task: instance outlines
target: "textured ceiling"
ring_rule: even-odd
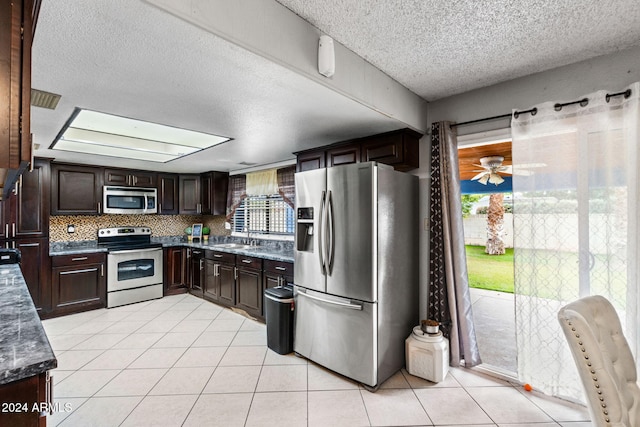
[[[476,0],[451,1],[433,0],[276,0],[322,31],[352,50],[417,94],[430,101],[621,50],[640,44],[640,7],[637,0],[604,1],[600,0],[493,0],[480,2]]]
[[[32,132],[39,147],[34,154],[74,162],[178,172],[199,172],[207,170],[237,170],[247,163],[264,164],[293,158],[292,152],[338,141],[404,127],[402,123],[282,66],[162,11],[141,0],[43,0],[33,48],[32,87],[63,95],[55,111],[32,107]],[[636,0],[602,1],[537,0],[515,1],[354,0],[278,0],[284,5],[423,98],[433,100],[623,49],[640,44],[640,10]],[[47,149],[75,107],[79,107],[231,137],[232,142],[165,164],[64,153]],[[247,8],[254,2],[273,0],[242,0]]]

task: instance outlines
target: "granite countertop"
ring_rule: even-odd
[[[160,243],[165,247],[187,247],[213,250],[279,261],[290,262],[294,261],[293,241],[277,241],[258,239],[252,239],[259,243],[257,247],[249,249],[235,248],[222,248],[217,245],[232,243],[242,243],[244,239],[240,239],[236,237],[222,236],[210,236],[209,243],[199,243],[189,242],[185,236],[163,236],[159,237],[152,237],[152,242],[156,243]],[[84,241],[51,242],[49,252],[50,256],[67,255],[96,252],[106,252],[106,249],[98,246],[96,240]]]
[[[0,265],[0,385],[37,375],[57,367],[57,362],[39,317],[18,264],[11,264],[7,265]]]

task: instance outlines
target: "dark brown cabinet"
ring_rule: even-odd
[[[40,315],[45,315],[50,309],[50,281],[49,243],[48,239],[49,229],[49,212],[50,208],[49,189],[50,170],[48,160],[35,159],[33,171],[26,171],[20,178],[16,186],[16,191],[11,193],[9,198],[0,203],[0,246],[20,249],[22,256],[21,269],[34,303]]]
[[[18,169],[27,165],[31,160],[30,109],[31,77],[31,46],[35,24],[34,19],[34,0],[0,0],[0,132],[0,169]]]
[[[21,270],[35,306],[40,316],[46,316],[50,310],[51,300],[50,274],[51,268],[49,253],[49,242],[48,238],[24,238],[16,239],[13,243],[14,247],[20,250],[22,255]]]
[[[33,406],[41,407],[41,404],[47,404],[48,408],[53,406],[53,380],[47,371],[43,373],[5,384],[0,385],[0,402],[6,404],[10,403],[20,405],[20,408],[25,410],[7,410],[4,408],[0,413],[0,426],[25,427],[46,427],[46,414],[39,411],[32,411]]]
[[[269,260],[264,260],[263,265],[263,284],[264,289],[272,288],[279,286],[283,286],[288,283],[293,283],[293,277],[294,273],[293,268],[293,263],[281,261]]]
[[[205,250],[203,294],[206,299],[215,302],[228,306],[235,306],[235,255],[227,253]]]
[[[348,164],[359,163],[361,159],[360,152],[360,144],[352,144],[326,150],[327,167],[331,167],[335,166]]]
[[[214,171],[201,174],[201,214],[222,215],[226,215],[226,206],[229,177],[228,173]]]
[[[326,167],[326,153],[324,149],[317,150],[308,151],[298,154],[297,159],[297,172],[301,172],[309,170],[318,169]]]
[[[156,187],[157,183],[157,174],[153,172],[142,171],[122,169],[104,169],[104,184],[107,185],[124,186],[147,187]]]
[[[204,278],[204,257],[203,250],[197,249],[192,249],[191,254],[189,258],[190,268],[189,292],[199,297],[203,298],[203,286],[202,286]]]
[[[164,261],[163,265],[164,271],[164,296],[184,293],[188,291],[187,275],[188,271],[187,266],[187,248],[179,247],[173,247],[164,249]]]
[[[101,200],[103,180],[103,173],[102,169],[93,167],[67,164],[61,164],[53,163],[51,167],[51,214],[56,215],[81,215],[98,214],[102,212]]]
[[[201,196],[201,186],[200,175],[179,175],[179,213],[193,215],[202,213]]]
[[[419,167],[419,144],[420,134],[408,129],[388,133],[368,138],[362,143],[362,161],[375,161],[394,166],[395,170],[408,171]]]
[[[297,153],[297,172],[328,167],[370,161],[375,161],[393,166],[396,170],[408,171],[419,167],[419,141],[422,135],[410,129],[404,129],[371,136],[337,143]]]
[[[179,176],[175,174],[158,174],[157,182],[158,198],[158,214],[164,214],[177,215],[179,212]]]
[[[256,317],[262,317],[262,300],[263,296],[262,273],[262,259],[258,258],[243,256],[237,256],[236,261],[236,307],[243,309],[249,314]]]
[[[52,256],[52,307],[54,315],[63,315],[93,309],[106,307],[106,255],[102,253],[88,253],[86,254]]]

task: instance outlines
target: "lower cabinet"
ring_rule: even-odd
[[[189,285],[189,292],[193,294],[202,298],[203,296],[204,268],[204,250],[198,249],[192,249],[189,259],[190,271],[189,278],[190,276]]]
[[[0,415],[0,426],[46,426],[46,418],[47,410],[53,410],[53,392],[52,394],[53,380],[47,371],[24,379],[1,385],[0,386],[0,401],[3,405]]]
[[[172,295],[188,292],[188,271],[187,267],[187,248],[179,247],[173,247],[164,249],[164,295]]]
[[[266,288],[281,286],[293,282],[293,263],[284,261],[264,260],[260,258],[210,250],[183,248],[184,252],[178,254],[178,248],[167,248],[165,252],[165,295],[182,292],[187,289],[192,294],[221,305],[242,309],[252,316],[260,319],[264,319],[263,306],[263,293]],[[180,277],[186,278],[184,285],[180,284]],[[184,259],[182,272],[178,267]],[[190,268],[190,273],[184,269]]]
[[[49,252],[49,242],[48,238],[22,238],[14,241],[15,247],[21,251],[21,270],[26,283],[38,313],[41,317],[45,317],[50,309],[51,293],[49,275],[51,270]]]
[[[236,302],[235,281],[235,255],[227,253],[205,250],[204,272],[203,291],[205,299],[228,306],[234,306]]]
[[[293,263],[281,261],[269,260],[264,260],[263,273],[263,284],[265,289],[281,286],[283,286],[288,283],[293,283],[293,278],[294,274],[293,267]]]
[[[238,255],[236,258],[236,307],[244,310],[249,314],[256,317],[263,317],[262,308],[263,291],[262,278],[262,259],[253,257],[242,256]]]
[[[55,316],[106,307],[106,255],[102,253],[83,254],[52,256],[52,314]]]

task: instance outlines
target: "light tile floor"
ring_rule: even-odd
[[[265,325],[190,295],[180,295],[118,308],[98,310],[47,320],[43,324],[58,359],[58,368],[53,371],[55,400],[60,410],[48,418],[49,425],[76,426],[382,426],[415,425],[458,426],[583,427],[591,425],[586,408],[532,392],[526,392],[519,386],[468,369],[452,369],[443,382],[435,384],[413,376],[403,370],[385,382],[376,393],[370,393],[355,383],[293,354],[284,356],[267,349]]]

